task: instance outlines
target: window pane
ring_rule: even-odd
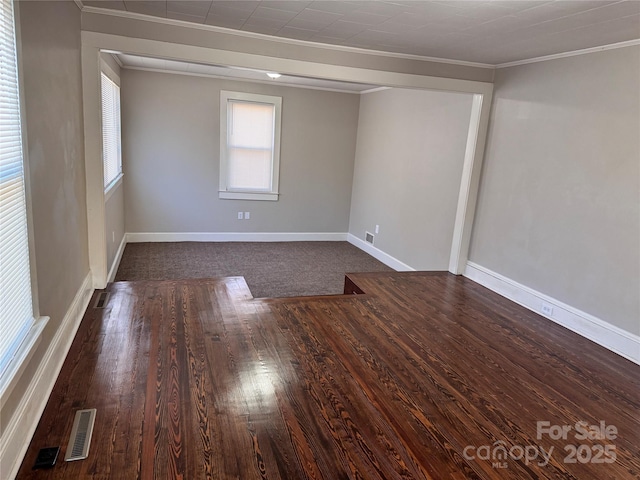
[[[271,173],[272,151],[268,150],[239,148],[228,148],[229,160],[229,172],[228,188],[234,190],[262,190],[267,191],[271,190]]]
[[[278,199],[280,141],[282,97],[240,92],[220,91],[220,169],[219,186],[220,198],[235,199],[266,200],[272,201]]]
[[[272,149],[274,142],[274,117],[275,107],[272,105],[256,103],[230,101],[229,106],[230,123],[228,133],[228,144],[232,147],[241,147],[267,149]]]
[[[121,153],[120,105],[120,88],[103,73],[101,77],[102,103],[102,124],[103,146],[104,186],[106,187],[122,172]]]
[[[0,274],[0,374],[5,370],[33,323],[33,307],[32,303],[26,207],[18,84],[12,0],[2,0],[0,7],[0,63],[1,67],[0,82]]]

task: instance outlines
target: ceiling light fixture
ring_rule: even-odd
[[[267,76],[272,79],[276,79],[282,76],[281,75],[281,74],[274,72],[269,72],[268,71]]]

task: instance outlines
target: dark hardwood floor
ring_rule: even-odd
[[[88,308],[17,478],[23,479],[425,479],[507,478],[640,479],[640,367],[464,278],[442,273],[389,273],[350,275],[345,288],[360,295],[254,300],[241,277],[202,280],[114,283],[105,309]],[[72,462],[62,461],[76,409],[97,408],[97,418],[88,459]],[[62,446],[59,462],[51,470],[30,470],[40,447]]]

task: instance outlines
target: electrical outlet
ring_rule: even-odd
[[[546,302],[542,302],[541,310],[542,314],[550,317],[554,314],[553,313],[554,310],[552,305]]]
[[[250,212],[244,212],[244,219],[248,220],[249,218],[250,220]]]
[[[243,212],[238,212],[237,216],[238,220],[242,220],[243,218]]]
[[[379,225],[375,225],[375,232],[373,233],[378,234],[379,232]]]

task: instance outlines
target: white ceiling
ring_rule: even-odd
[[[495,65],[627,41],[640,38],[640,0],[444,0],[440,1],[428,0],[358,0],[350,1],[328,0],[147,0],[106,1],[102,0],[83,0],[84,5],[119,10],[299,40],[397,53]]]

